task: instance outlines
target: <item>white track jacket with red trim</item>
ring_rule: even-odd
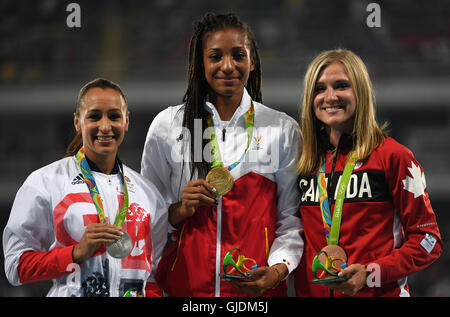
[[[75,156],[62,159],[37,170],[30,175],[17,193],[8,222],[3,234],[3,245],[5,257],[5,271],[9,282],[14,285],[36,281],[53,279],[53,286],[47,296],[122,296],[129,288],[136,288],[142,295],[154,280],[153,276],[164,247],[167,235],[167,210],[165,202],[157,189],[140,175],[124,165],[123,168],[129,194],[129,205],[128,212],[123,228],[131,236],[134,246],[130,255],[122,259],[116,259],[107,254],[103,244],[93,255],[79,266],[73,264],[72,255],[73,246],[79,242],[88,224],[99,221],[97,212],[76,160]],[[121,173],[108,175],[92,171],[103,202],[105,214],[109,223],[113,223],[124,197],[123,182]]]
[[[300,197],[297,182],[296,163],[300,139],[298,123],[285,114],[269,108],[257,102],[253,102],[255,114],[253,136],[244,160],[231,170],[235,182],[231,191],[227,194],[219,197],[218,206],[200,206],[194,215],[183,222],[175,241],[163,255],[156,278],[160,286],[171,296],[246,296],[221,278],[223,256],[232,248],[239,248],[244,256],[252,258],[261,266],[273,265],[277,263],[285,263],[290,273],[298,264],[303,250],[303,242],[300,235],[301,223],[297,213]],[[149,129],[143,154],[141,174],[152,181],[164,197],[168,206],[181,200],[182,190],[191,177],[189,162],[182,163],[189,155],[191,139],[201,146],[203,137],[209,141],[209,135],[203,133],[202,127],[191,136],[188,130],[182,128],[184,105],[166,108],[154,119]],[[210,113],[224,166],[237,162],[244,153],[248,139],[245,123],[244,115],[251,105],[251,98],[245,90],[240,104],[229,122],[222,122],[216,108],[208,101],[204,107]],[[276,288],[267,292],[267,296],[287,296],[287,289],[285,281]],[[208,143],[202,151],[206,158],[210,148]]]

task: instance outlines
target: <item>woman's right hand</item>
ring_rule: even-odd
[[[216,191],[214,187],[203,179],[196,179],[198,180],[189,181],[183,189],[182,194],[182,198],[181,202],[173,204],[169,207],[169,220],[172,225],[175,226],[181,223],[185,219],[190,217],[194,215],[198,206],[205,205],[216,205]]]
[[[105,223],[89,223],[80,241],[74,248],[72,253],[73,261],[76,263],[80,263],[92,256],[92,255],[102,244],[111,243],[121,238],[123,234],[121,230],[121,227]]]

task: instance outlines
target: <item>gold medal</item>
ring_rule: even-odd
[[[217,195],[222,196],[228,193],[232,188],[234,184],[234,180],[232,175],[231,174],[226,168],[221,167],[218,167],[214,168],[207,174],[206,179],[207,182],[214,186],[214,187],[217,191]]]

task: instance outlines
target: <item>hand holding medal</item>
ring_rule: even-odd
[[[184,219],[188,218],[194,215],[198,206],[205,205],[209,205],[211,206],[216,205],[216,193],[215,195],[216,190],[213,186],[203,179],[196,179],[198,180],[189,181],[183,189],[182,192],[182,198],[180,202],[172,204],[169,208],[169,222],[175,226],[179,224],[184,221]]]
[[[121,231],[122,235],[120,239],[114,241],[114,242],[106,244],[106,250],[112,257],[117,258],[123,258],[127,256],[131,253],[133,246],[133,242],[130,236],[127,232],[123,231]]]
[[[216,196],[222,196],[227,194],[233,187],[234,183],[234,179],[230,171],[243,161],[247,153],[252,139],[254,122],[254,106],[252,101],[250,108],[245,114],[245,121],[247,132],[247,143],[244,152],[238,161],[225,167],[222,162],[219,148],[216,136],[214,132],[210,136],[212,145],[211,152],[213,159],[211,169],[207,175],[206,180],[200,179],[189,181],[183,189],[181,202],[173,204],[169,207],[169,222],[175,226],[179,224],[185,219],[194,215],[198,206],[203,205],[216,205]],[[209,114],[206,119],[208,127],[213,127],[213,121]]]
[[[206,177],[206,181],[212,185],[213,185],[217,192],[217,195],[222,196],[227,194],[232,188],[234,184],[234,180],[233,177],[228,169],[220,167],[217,167],[210,170]]]
[[[119,164],[121,171],[125,192],[124,201],[114,222],[114,226],[108,225],[106,217],[104,212],[103,205],[96,183],[84,153],[84,148],[82,147],[76,155],[77,162],[79,166],[86,184],[88,188],[99,217],[100,222],[100,226],[95,226],[96,231],[94,235],[97,239],[100,236],[110,238],[115,241],[108,243],[109,239],[103,242],[106,243],[106,250],[112,257],[119,258],[124,258],[130,254],[133,246],[132,240],[128,233],[122,230],[119,233],[119,239],[114,240],[114,233],[115,233],[117,239],[117,234],[114,230],[123,227],[128,210],[128,201],[129,203],[127,186],[122,166],[123,165]],[[80,248],[78,246],[76,251],[75,249],[73,253],[74,261]],[[86,240],[91,241],[88,237],[92,237],[92,233],[90,236],[87,236],[85,231]],[[108,237],[108,233],[113,235]],[[90,245],[95,245],[95,243],[90,243]],[[90,226],[91,230],[94,226]]]
[[[122,232],[120,227],[116,226],[106,223],[89,223],[79,243],[74,246],[73,253],[73,259],[75,263],[80,263],[91,257],[94,253],[102,244],[106,244],[114,242],[122,237]]]

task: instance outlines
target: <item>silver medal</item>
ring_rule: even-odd
[[[112,243],[106,245],[106,250],[112,257],[117,258],[123,258],[127,256],[131,253],[133,247],[133,243],[131,238],[128,233],[127,233],[123,231],[123,236],[118,240]]]

